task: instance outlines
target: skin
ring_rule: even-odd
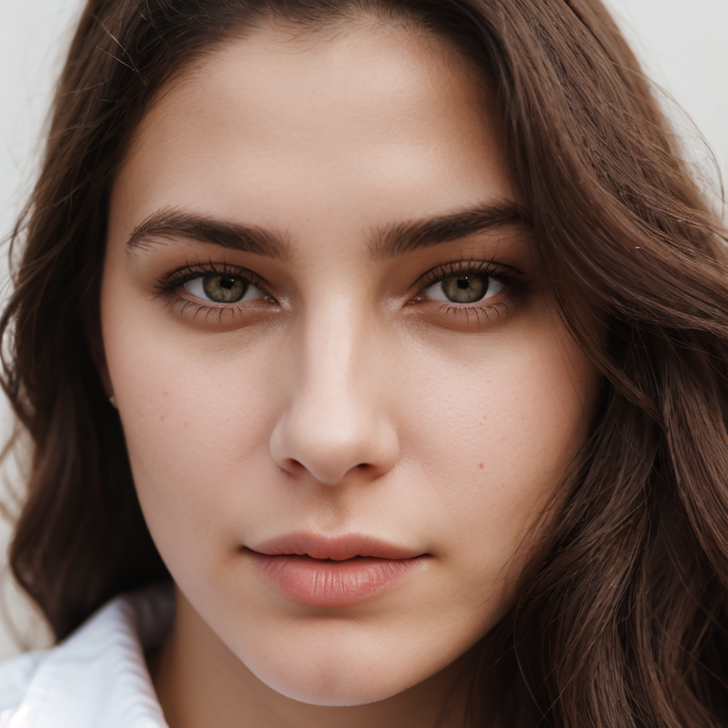
[[[586,438],[595,405],[599,375],[563,327],[520,226],[505,226],[389,257],[371,251],[376,231],[514,198],[495,120],[470,69],[438,41],[410,32],[364,23],[330,36],[296,35],[269,26],[216,52],[170,87],[146,116],[113,188],[101,307],[106,385],[118,402],[137,490],[151,533],[177,584],[178,608],[173,629],[151,668],[160,699],[171,728],[307,726],[432,726],[468,654],[509,608],[528,552],[529,531]],[[428,555],[421,566],[387,592],[351,607],[301,606],[282,595],[255,565],[245,548],[299,529],[327,536],[361,532]],[[281,238],[287,251],[280,260],[170,234],[128,247],[129,237],[144,220],[167,207],[256,228]],[[197,263],[259,277],[249,299],[227,306],[196,298],[201,272],[160,292],[160,280]],[[490,296],[472,305],[436,300],[443,289],[436,276],[482,265],[520,272],[510,283],[490,278]],[[454,691],[448,725],[462,721],[462,693]]]

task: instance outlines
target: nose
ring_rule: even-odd
[[[270,452],[276,464],[291,475],[299,475],[306,472],[321,483],[332,486],[342,483],[355,473],[366,480],[372,480],[390,471],[399,459],[399,442],[396,430],[390,416],[392,402],[388,390],[390,380],[385,371],[392,363],[387,356],[387,348],[364,321],[358,325],[349,318],[340,316],[338,322],[329,317],[324,325],[311,323],[292,337],[288,353],[292,357],[291,393],[271,435]]]

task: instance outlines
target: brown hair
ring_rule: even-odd
[[[16,579],[41,608],[59,640],[110,597],[168,574],[147,531],[136,497],[119,419],[107,403],[87,345],[96,330],[108,190],[136,127],[163,85],[203,54],[270,17],[314,27],[363,14],[427,30],[459,49],[493,88],[516,187],[531,219],[536,247],[570,330],[605,375],[599,415],[544,542],[543,555],[529,567],[515,607],[474,651],[469,722],[509,726],[696,727],[728,724],[728,435],[728,285],[724,230],[701,198],[636,60],[598,0],[92,0],[81,19],[58,89],[43,171],[13,240],[26,242],[14,279],[15,292],[0,323],[5,338],[4,387],[34,446],[27,500],[17,525],[9,556]],[[584,309],[606,325],[606,341],[595,340],[584,320]]]

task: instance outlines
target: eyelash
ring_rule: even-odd
[[[194,306],[194,314],[201,313],[207,315],[217,310],[222,315],[224,311],[236,310],[237,304],[203,304],[182,298],[174,293],[189,281],[205,276],[218,276],[222,275],[241,279],[258,288],[269,298],[264,300],[275,301],[264,280],[252,271],[225,263],[216,263],[211,260],[206,263],[190,263],[160,279],[155,287],[158,294],[170,296],[170,303],[183,303],[183,311]],[[471,274],[483,275],[498,281],[506,286],[511,294],[527,286],[524,274],[517,269],[491,260],[461,260],[449,261],[429,271],[419,278],[414,286],[419,292],[410,300],[409,304],[422,303],[425,290],[454,275]],[[475,315],[478,323],[482,315],[488,320],[499,317],[507,311],[512,301],[502,300],[485,304],[485,298],[470,304],[444,303],[438,308],[438,312],[467,316]],[[494,298],[503,298],[497,294]]]
[[[497,294],[493,297],[498,300],[492,301],[486,298],[469,304],[448,303],[442,302],[438,309],[438,313],[466,317],[466,323],[470,323],[470,317],[474,315],[476,325],[482,324],[481,317],[487,322],[496,320],[510,311],[514,303],[514,296],[518,293],[523,293],[527,286],[525,275],[519,269],[490,260],[466,260],[461,259],[448,262],[429,271],[417,281],[416,286],[420,292],[412,299],[411,303],[422,302],[425,290],[455,275],[476,274],[486,276],[504,284],[508,292],[505,297]]]
[[[191,280],[205,276],[228,276],[232,278],[240,278],[258,288],[273,299],[264,280],[252,271],[225,263],[215,263],[211,260],[207,263],[187,264],[182,268],[172,272],[158,281],[155,288],[159,294],[170,294]],[[231,307],[236,304],[231,304],[226,307]]]
[[[524,274],[515,268],[492,261],[466,260],[454,260],[439,266],[424,274],[415,285],[421,292],[433,285],[452,276],[470,273],[475,273],[493,278],[511,287],[518,288],[525,285]]]

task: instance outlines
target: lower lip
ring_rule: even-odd
[[[405,559],[358,558],[341,561],[319,560],[307,556],[287,555],[269,556],[252,552],[253,559],[265,573],[284,593],[291,600],[304,605],[327,607],[340,607],[353,605],[373,598],[391,589],[423,562],[424,557]]]

